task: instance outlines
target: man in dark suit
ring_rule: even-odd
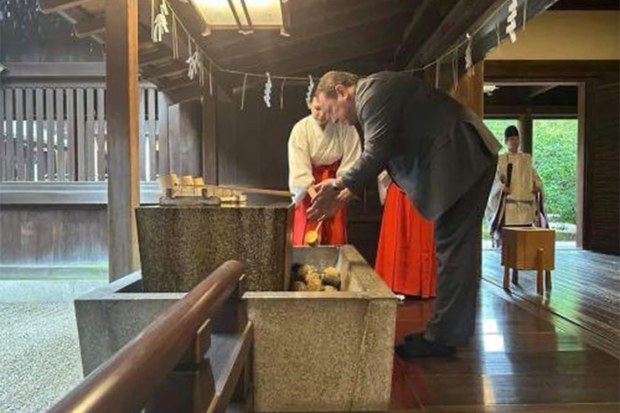
[[[435,312],[425,331],[408,335],[404,344],[396,347],[397,354],[406,359],[424,356],[448,356],[455,352],[456,347],[466,345],[474,331],[476,298],[478,288],[477,261],[477,242],[485,207],[495,171],[500,144],[477,116],[446,94],[435,89],[425,82],[403,73],[381,72],[362,79],[352,73],[331,71],[322,76],[316,91],[318,99],[334,121],[352,124],[359,122],[364,132],[365,145],[362,156],[348,172],[340,178],[324,182],[316,186],[317,194],[308,212],[311,219],[331,217],[341,206],[362,193],[365,186],[375,179],[383,169],[387,169],[394,182],[406,192],[418,210],[426,218],[435,221],[436,254],[438,262],[437,295]]]

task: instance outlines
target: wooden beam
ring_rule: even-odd
[[[39,0],[39,7],[40,11],[44,14],[49,14],[63,11],[79,6],[93,0]]]
[[[105,16],[101,15],[96,17],[84,20],[78,21],[74,26],[74,30],[76,37],[80,38],[84,38],[96,34],[101,33],[105,31]]]
[[[167,77],[177,75],[181,73],[187,72],[188,68],[188,64],[184,62],[177,61],[171,60],[170,63],[152,68],[146,68],[142,70],[142,78],[152,81],[155,81],[164,77]]]
[[[554,5],[549,9],[554,10],[570,11],[579,10],[590,10],[594,11],[611,10],[620,10],[620,3],[616,0],[560,0]]]
[[[474,2],[467,0],[458,0],[449,11],[439,25],[436,26],[430,35],[426,37],[422,45],[409,56],[407,67],[424,65],[431,62],[453,47],[468,32],[473,32],[476,28],[476,22],[485,20],[499,8],[505,4],[505,0],[478,0]],[[407,61],[407,56],[402,58]]]
[[[547,85],[535,87],[533,89],[529,94],[529,98],[531,99],[543,94],[557,87],[559,85],[555,84],[549,84],[551,85]]]
[[[546,105],[485,105],[485,116],[496,118],[517,118],[525,113],[530,113],[533,118],[573,118],[577,117],[578,113],[577,107],[573,105],[556,105],[552,106]]]
[[[552,82],[559,85],[565,84],[575,84],[589,78],[595,78],[600,77],[602,73],[608,73],[616,76],[620,69],[620,60],[592,60],[574,61],[558,60],[554,61],[544,60],[510,61],[492,61],[485,61],[485,81],[500,84],[532,84],[536,82],[540,84]]]
[[[3,78],[18,79],[38,77],[53,78],[65,78],[96,77],[103,78],[105,75],[105,65],[101,62],[74,62],[70,63],[62,62],[6,62],[7,71],[3,74]]]
[[[139,54],[139,66],[142,67],[152,65],[157,65],[163,63],[172,61],[172,55],[171,51],[164,47],[163,47],[154,50],[154,51],[145,52]]]
[[[185,76],[184,76],[170,80],[162,80],[158,82],[159,90],[165,93],[173,91],[184,87],[191,86],[198,88],[198,83],[197,79],[192,80]]]
[[[505,29],[508,11],[507,7],[500,7],[492,19],[482,20],[487,23],[481,26],[477,22],[472,28],[471,32],[477,31],[476,40],[472,47],[472,57],[475,62],[482,61],[490,50],[497,46],[497,40],[496,27],[499,25],[501,40],[507,37]],[[529,0],[523,3],[527,6],[527,22],[535,18],[554,4],[558,0]],[[520,5],[519,12],[521,17],[523,12],[522,5]],[[465,48],[461,48],[461,57]],[[522,22],[517,26],[520,30]]]
[[[402,41],[395,52],[394,61],[397,68],[402,68],[406,67],[415,53],[420,49],[427,39],[440,24],[443,19],[449,12],[457,0],[443,0],[439,2],[432,0],[424,0],[419,2],[414,12],[411,20],[404,33]]]
[[[106,1],[106,29],[108,36],[106,59],[106,113],[108,133],[108,210],[109,232],[109,276],[112,281],[139,269],[139,255],[137,245],[137,232],[134,209],[140,204],[139,193],[138,118],[139,106],[138,65],[138,13],[137,0]]]
[[[170,106],[192,100],[199,99],[205,94],[205,88],[196,86],[193,82],[192,84],[165,92],[165,95]]]
[[[395,46],[399,37],[399,33],[392,33],[381,36],[370,30],[365,31],[335,35],[327,41],[317,43],[310,49],[300,47],[267,61],[261,61],[254,59],[252,64],[243,66],[242,70],[259,71],[270,70],[274,73],[283,74],[307,72],[309,68],[315,68],[336,61],[346,60],[369,55]]]
[[[355,36],[359,33],[374,30],[378,27],[387,27],[395,19],[403,19],[411,11],[412,7],[408,1],[389,8],[377,9],[375,4],[369,4],[365,7],[340,15],[329,15],[329,19],[321,19],[318,31],[316,24],[311,27],[297,28],[291,38],[274,37],[270,39],[255,36],[251,36],[243,43],[224,49],[218,57],[218,63],[232,67],[237,67],[259,55],[265,61],[271,60],[275,57],[287,55],[292,51],[301,50],[311,50],[318,45],[340,40],[347,36]]]

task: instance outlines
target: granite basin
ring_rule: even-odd
[[[293,263],[312,264],[321,270],[331,265],[339,269],[342,288],[339,292],[321,292],[265,291],[247,292],[242,296],[247,302],[248,318],[254,325],[253,381],[255,412],[350,411],[380,411],[388,409],[390,400],[397,298],[353,246],[337,247],[297,247],[293,249]]]
[[[146,292],[188,292],[204,279],[204,274],[209,274],[227,260],[239,260],[245,263],[246,286],[248,290],[281,290],[288,281],[291,265],[291,204],[279,203],[249,204],[216,207],[179,205],[173,206],[139,206],[136,210],[143,287]]]
[[[253,369],[253,399],[255,412],[333,411],[379,411],[389,409],[397,299],[352,245],[343,247],[293,248],[292,259],[293,263],[312,264],[319,268],[334,266],[340,270],[342,290],[337,292],[297,292],[280,290],[274,291],[248,291],[243,296],[248,318],[254,325]],[[136,272],[75,300],[75,305],[84,374],[88,374],[112,355],[186,293],[143,292],[141,272]]]

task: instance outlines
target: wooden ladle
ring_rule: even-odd
[[[320,244],[320,235],[319,235],[321,227],[324,221],[320,221],[315,229],[308,231],[305,235],[304,239],[306,244],[307,244],[312,247],[314,247]]]

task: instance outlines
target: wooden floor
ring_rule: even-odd
[[[588,332],[585,339],[611,354],[620,357],[620,270],[620,257],[600,254],[579,250],[557,250],[556,255],[556,268],[552,273],[552,290],[544,295],[536,295],[536,272],[519,272],[519,285],[511,285],[511,293],[516,302],[526,302],[547,310],[580,326]],[[483,278],[501,287],[503,275],[503,268],[500,263],[500,252],[496,250],[485,250],[483,254]]]
[[[409,364],[395,357],[391,411],[421,410],[431,412],[477,412],[602,413],[619,411],[620,367],[617,359],[586,344],[578,327],[548,313],[548,317],[542,317],[515,304],[502,289],[489,282],[482,281],[479,302],[479,314],[475,339],[469,348],[450,359],[422,359]],[[432,313],[433,301],[413,301],[399,308],[397,319],[397,343],[406,333],[423,330]]]

